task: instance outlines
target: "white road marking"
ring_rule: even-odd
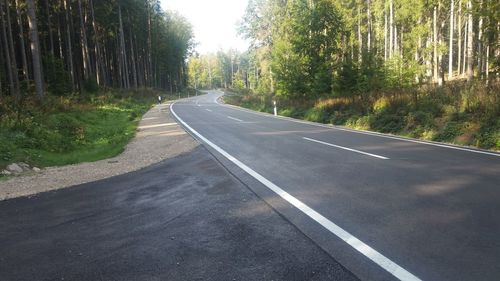
[[[365,152],[350,148],[337,145],[325,142],[318,140],[305,137],[303,137],[303,139],[314,142],[342,149],[357,153],[358,153],[374,157],[381,159],[388,160],[389,158],[382,156]]]
[[[206,109],[207,111],[212,112],[212,110],[208,109]]]
[[[226,117],[228,118],[236,121],[243,122],[243,120],[229,116]]]
[[[308,206],[273,183],[249,167],[203,136],[192,128],[177,115],[173,109],[173,103],[169,108],[175,117],[186,129],[190,131],[200,139],[219,153],[263,184],[282,198],[291,204],[332,233],[344,241],[360,253],[400,280],[416,281],[420,279],[397,264],[363,242],[331,221]]]
[[[295,119],[290,117],[282,116],[275,116],[271,114],[262,112],[258,112],[251,110],[228,104],[221,104],[216,99],[216,103],[222,106],[229,107],[238,110],[262,116],[287,120],[292,122],[304,124],[337,130],[345,131],[354,133],[374,136],[379,137],[392,139],[409,142],[451,149],[475,153],[493,156],[500,157],[500,153],[491,152],[479,150],[471,149],[470,148],[444,144],[433,142],[407,138],[380,133],[362,130],[357,130],[330,125]]]

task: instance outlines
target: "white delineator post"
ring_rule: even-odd
[[[274,116],[277,116],[277,112],[276,101],[273,101],[274,109]]]

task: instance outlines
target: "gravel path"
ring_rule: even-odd
[[[0,200],[31,195],[46,191],[58,189],[111,177],[140,169],[163,160],[174,157],[186,152],[190,151],[198,145],[176,122],[170,113],[169,102],[156,106],[146,113],[140,122],[136,136],[127,146],[123,153],[115,157],[97,161],[59,167],[49,167],[36,174],[19,176],[0,182]]]

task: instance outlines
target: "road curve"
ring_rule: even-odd
[[[429,143],[318,125],[270,116],[217,103],[220,92],[211,93],[177,102],[170,107],[178,120],[216,156],[229,170],[314,241],[362,279],[379,280],[497,280],[500,275],[500,220],[496,217],[500,212],[500,154],[478,150]]]

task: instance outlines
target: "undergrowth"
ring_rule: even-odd
[[[147,89],[133,91],[103,91],[92,94],[60,97],[48,96],[42,105],[38,104],[31,99],[24,99],[18,103],[5,97],[0,103],[0,169],[11,163],[22,161],[39,167],[50,166],[55,166],[100,160],[114,156],[122,152],[129,141],[135,134],[137,124],[141,117],[156,101],[159,92]]]
[[[487,149],[500,150],[500,82],[491,80],[488,86],[483,80],[472,83],[456,82],[441,87],[430,86],[390,92],[371,93],[366,95],[345,97],[324,97],[313,101],[301,100],[289,100],[278,96],[274,97],[278,102],[278,111],[280,115],[312,121],[350,127],[356,129],[368,130],[448,143],[473,146]],[[225,102],[261,111],[272,112],[272,103],[273,97],[266,95],[246,94],[225,96]]]

